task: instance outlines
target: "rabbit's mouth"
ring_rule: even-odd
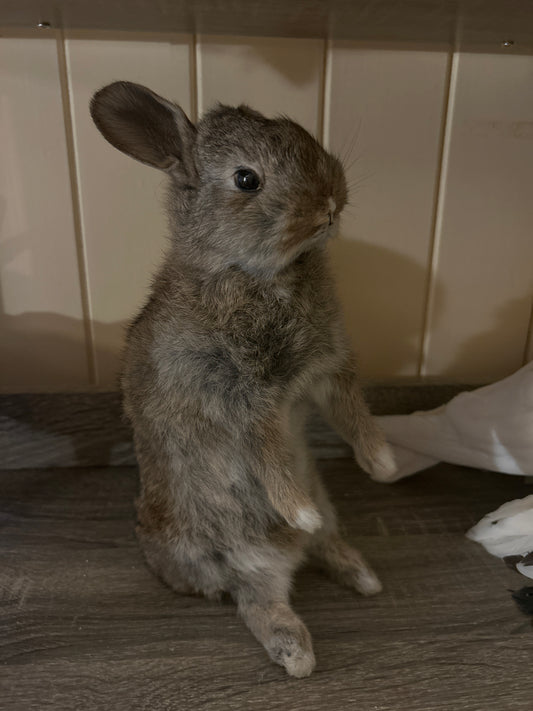
[[[314,243],[322,241],[327,240],[336,236],[338,232],[338,220],[333,217],[328,220],[329,221],[323,223],[317,228],[315,232],[310,239],[310,242]]]
[[[304,252],[317,247],[323,244],[328,240],[336,235],[338,231],[338,220],[333,216],[328,216],[326,220],[322,220],[318,223],[305,220],[292,221],[287,227],[284,240],[282,242],[282,248],[285,253],[295,257]]]

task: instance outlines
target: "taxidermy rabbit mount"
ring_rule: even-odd
[[[327,263],[324,245],[335,233],[348,194],[342,164],[300,126],[286,118],[268,119],[250,108],[218,105],[193,126],[180,107],[139,85],[117,81],[94,94],[90,110],[97,128],[115,148],[169,175],[170,249],[153,282],[150,299],[129,328],[122,379],[125,410],[132,423],[141,484],[137,507],[137,535],[150,568],[178,593],[200,592],[212,599],[229,592],[241,616],[273,660],[297,678],[309,675],[315,666],[311,638],[306,627],[289,605],[289,592],[294,571],[306,555],[317,557],[336,580],[366,595],[380,592],[381,584],[359,552],[347,544],[338,533],[335,514],[306,445],[304,427],[308,412],[315,404],[353,447],[357,463],[375,479],[383,482],[395,476],[393,455],[363,399]]]

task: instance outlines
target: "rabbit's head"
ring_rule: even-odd
[[[323,245],[337,230],[339,215],[346,202],[347,192],[344,172],[338,159],[326,152],[312,136],[299,125],[286,118],[269,119],[246,106],[232,107],[220,105],[209,111],[195,127],[179,107],[144,87],[126,82],[116,82],[97,92],[91,101],[91,114],[99,130],[112,145],[136,159],[165,171],[171,179],[169,206],[173,232],[190,254],[193,250],[206,264],[216,269],[236,265],[250,272],[272,274],[278,272],[307,250]]]

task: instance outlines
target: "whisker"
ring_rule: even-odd
[[[339,159],[346,171],[347,169],[346,167],[348,159],[351,159],[354,149],[358,141],[361,127],[361,120],[359,119],[354,128],[351,134],[348,135],[343,144],[339,152]]]

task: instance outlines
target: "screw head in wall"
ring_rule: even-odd
[[[514,46],[515,43],[514,40],[510,39],[506,40],[503,40],[501,43],[501,47],[506,48],[508,48]]]
[[[47,21],[42,21],[37,23],[37,27],[41,29],[50,29],[51,27],[51,23]]]

